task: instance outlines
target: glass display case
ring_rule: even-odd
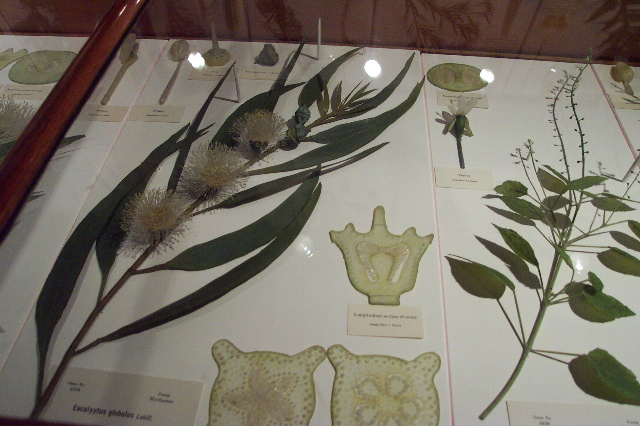
[[[26,1],[2,3],[0,77],[2,103],[29,106],[20,137],[12,136],[0,169],[3,237],[0,252],[0,417],[85,424],[334,425],[434,424],[544,425],[634,424],[640,421],[640,363],[635,345],[639,328],[640,229],[637,151],[640,147],[638,62],[640,58],[637,6],[631,1],[421,1],[209,1],[123,0],[52,5]]]

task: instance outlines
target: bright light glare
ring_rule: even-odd
[[[556,72],[556,69],[552,69],[554,68],[550,69],[552,73],[553,72]]]
[[[576,260],[574,265],[576,270],[579,272],[583,270],[584,268],[580,260]]]
[[[200,69],[204,67],[205,65],[205,61],[201,54],[198,52],[194,52],[196,53],[192,53],[188,56],[188,60],[195,69]]]
[[[312,257],[314,254],[314,242],[309,236],[305,235],[301,235],[298,239],[296,247],[296,251],[306,257]]]
[[[493,72],[489,69],[482,69],[480,73],[480,78],[488,83],[490,83],[494,81],[494,76]]]
[[[369,60],[365,63],[364,68],[365,72],[371,77],[377,77],[380,75],[381,71],[381,67],[379,63],[375,60]]]

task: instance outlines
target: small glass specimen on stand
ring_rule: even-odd
[[[331,240],[337,245],[342,252],[346,264],[349,280],[356,290],[369,297],[369,304],[386,305],[400,305],[400,295],[413,289],[416,280],[419,262],[421,258],[433,240],[433,234],[423,237],[417,236],[415,228],[411,227],[401,235],[396,235],[389,233],[385,219],[385,212],[383,206],[379,206],[374,209],[373,223],[368,233],[358,233],[350,222],[343,231],[330,231]]]
[[[438,393],[433,379],[440,368],[440,357],[434,352],[425,353],[410,361],[390,356],[380,355],[355,355],[340,345],[333,345],[327,351],[327,355],[336,372],[331,400],[331,412],[333,425],[438,425],[440,409]]]
[[[130,33],[122,43],[119,53],[119,59],[121,63],[120,69],[101,101],[101,105],[107,105],[112,95],[130,66],[138,60],[137,52],[139,47],[139,43],[137,43],[135,34]]]
[[[206,52],[202,55],[204,59],[207,66],[221,66],[227,63],[231,58],[230,53],[226,50],[219,47],[216,31],[214,23],[211,24],[212,32],[212,48]]]
[[[259,351],[246,353],[239,350],[228,340],[220,340],[213,345],[212,350],[213,357],[219,368],[219,372],[211,391],[209,425],[265,425],[269,424],[288,425],[305,425],[309,423],[315,409],[315,389],[313,379],[313,374],[316,368],[326,357],[325,350],[319,346],[313,346],[293,356],[273,352]]]
[[[178,76],[182,64],[189,54],[190,50],[189,43],[185,40],[177,40],[172,43],[168,53],[168,58],[172,61],[177,63],[175,70],[171,77],[158,102],[161,106],[166,102]]]
[[[15,83],[33,85],[53,83],[57,82],[62,76],[75,57],[76,53],[68,51],[55,51],[44,50],[37,51],[21,57],[11,68],[8,75],[10,80]]]
[[[624,88],[624,92],[630,96],[634,96],[634,92],[630,85],[630,84],[634,77],[634,71],[627,63],[617,61],[610,69],[610,74],[613,80],[619,83],[622,83]]]

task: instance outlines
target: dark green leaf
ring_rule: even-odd
[[[60,142],[57,148],[58,149],[63,148],[70,145],[75,142],[84,138],[86,136],[84,135],[74,135],[76,136],[71,136],[63,138]]]
[[[486,205],[488,208],[497,214],[515,222],[522,225],[531,226],[535,226],[535,222],[519,214],[509,211]]]
[[[529,270],[527,263],[525,262],[511,251],[497,244],[485,239],[476,236],[476,238],[486,249],[503,262],[518,281],[527,287],[532,289],[541,288],[540,282],[537,276]]]
[[[571,310],[579,317],[588,321],[600,323],[609,322],[619,318],[636,315],[629,308],[614,298],[603,293],[599,290],[592,286],[579,283],[571,283],[566,288],[566,293],[570,296],[569,303]]]
[[[619,200],[610,196],[606,195],[594,197],[591,201],[592,205],[599,209],[607,211],[612,211],[623,212],[636,210]]]
[[[515,231],[510,229],[500,227],[494,224],[494,226],[500,233],[505,242],[513,251],[517,255],[524,260],[536,266],[539,265],[531,245]]]
[[[457,259],[449,256],[445,256],[449,263],[453,277],[463,289],[474,296],[484,298],[499,299],[504,293],[506,287],[515,288],[512,282],[502,274],[491,268],[481,264],[474,262]]]
[[[571,204],[570,200],[565,197],[558,195],[554,195],[545,198],[541,203],[543,207],[551,211],[559,210]]]
[[[309,199],[311,194],[318,182],[317,173],[315,178],[305,181],[298,189],[276,208],[258,220],[240,229],[207,242],[190,247],[163,265],[168,269],[194,271],[210,269],[227,263],[242,256],[246,255],[273,240],[287,226],[295,219]]]
[[[302,211],[287,227],[283,232],[257,254],[232,269],[194,292],[156,311],[97,340],[97,344],[119,339],[157,327],[194,312],[225,295],[258,274],[266,268],[284,252],[297,237],[313,211],[320,195],[321,184],[319,184]]]
[[[543,211],[532,203],[526,200],[511,196],[502,196],[498,198],[500,198],[506,206],[510,208],[513,211],[523,216],[533,220],[544,220],[545,216]]]
[[[357,106],[349,110],[348,117],[351,118],[358,116],[382,104],[394,91],[404,78],[408,71],[413,60],[415,54],[412,54],[406,62],[403,68],[398,74],[386,87],[381,90],[374,96],[368,99],[365,99],[358,103]],[[370,92],[363,92],[362,96],[364,96]]]
[[[617,231],[611,231],[610,234],[613,239],[620,244],[625,247],[632,250],[636,251],[640,251],[640,240],[639,240],[621,232]]]
[[[603,349],[597,348],[585,355],[580,355],[569,362],[569,370],[577,386],[586,393],[597,398],[622,404],[640,405],[640,386],[634,373]]]
[[[562,213],[554,212],[548,211],[550,212],[545,212],[546,221],[548,225],[554,228],[559,229],[565,229],[571,227],[572,225],[570,218],[566,215]]]
[[[604,287],[603,283],[602,282],[598,276],[594,273],[590,272],[588,273],[589,281],[593,287],[597,290],[602,291]]]
[[[559,179],[563,182],[566,183],[568,183],[568,181],[566,177],[559,172],[553,168],[547,165],[542,166],[544,167],[548,170]]]
[[[44,371],[48,349],[53,332],[66,307],[94,243],[110,219],[113,213],[123,198],[141,181],[154,172],[162,161],[181,147],[183,142],[176,143],[177,139],[187,130],[188,125],[182,128],[166,141],[153,150],[141,164],[133,170],[81,220],[61,250],[45,282],[36,304],[35,316],[37,331],[38,346],[39,378],[44,377]]]
[[[334,60],[326,66],[315,76],[307,82],[301,91],[298,100],[298,107],[306,106],[308,109],[314,102],[320,98],[332,76],[342,64],[358,51],[361,48],[356,48],[347,52]]]
[[[325,145],[305,153],[290,161],[277,165],[253,171],[252,174],[272,173],[288,171],[312,167],[325,162],[334,160],[349,154],[371,142],[389,126],[410,109],[418,97],[424,81],[424,79],[414,87],[407,99],[392,109],[376,117],[339,125],[313,136],[313,140],[319,141]]]
[[[561,194],[566,191],[566,183],[557,177],[543,169],[539,168],[537,172],[538,181],[543,188],[547,190],[557,194]]]
[[[570,181],[566,186],[566,190],[583,190],[602,183],[608,179],[602,176],[585,176],[575,180]]]
[[[507,196],[518,197],[522,196],[527,195],[528,191],[527,187],[520,182],[511,180],[507,180],[493,189],[498,193]]]
[[[267,93],[267,98],[261,108],[273,112],[281,95],[286,92],[285,88],[286,82],[296,63],[301,53],[303,47],[305,43],[301,42],[298,47],[286,65],[280,73],[271,89]]]
[[[570,257],[566,251],[562,248],[554,244],[553,245],[554,249],[569,268],[574,269],[573,263]]]
[[[632,220],[629,220],[627,223],[630,230],[634,233],[636,237],[640,238],[640,223],[636,221]]]
[[[180,150],[175,162],[168,182],[167,189],[169,191],[175,191],[177,187],[182,171],[190,150],[191,146],[197,138],[196,136],[199,132],[199,128],[202,121],[210,104],[234,66],[230,66],[209,95],[197,113],[193,120],[185,137],[186,142]]]
[[[610,249],[602,252],[597,255],[600,262],[606,267],[617,272],[624,274],[636,276],[640,276],[640,260],[633,256],[617,248],[611,247]]]
[[[334,110],[338,109],[342,100],[342,82],[340,82],[334,89],[334,90],[331,97],[331,109]]]

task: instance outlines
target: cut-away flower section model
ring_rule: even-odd
[[[566,306],[581,319],[595,323],[604,323],[635,315],[626,305],[606,293],[606,285],[592,269],[585,279],[579,279],[570,254],[576,253],[597,258],[604,267],[623,274],[640,276],[640,260],[625,250],[640,250],[640,223],[628,217],[637,201],[631,198],[630,191],[638,185],[638,174],[622,193],[617,195],[601,189],[608,177],[586,173],[585,160],[588,154],[582,120],[579,115],[575,96],[579,81],[586,66],[581,66],[575,75],[566,74],[549,96],[551,119],[563,167],[560,172],[548,165],[539,165],[530,140],[513,155],[522,166],[529,185],[511,179],[496,187],[493,199],[500,200],[509,210],[491,209],[518,225],[535,229],[540,236],[539,240],[527,239],[515,230],[493,224],[506,247],[479,237],[479,241],[509,269],[517,283],[496,269],[458,256],[446,256],[454,278],[465,291],[477,297],[496,300],[522,350],[513,372],[500,392],[480,415],[481,420],[486,418],[508,392],[517,379],[529,355],[537,355],[566,364],[575,384],[584,392],[597,398],[622,404],[640,405],[640,386],[634,374],[605,349],[597,348],[586,354],[571,353],[562,348],[553,351],[539,349],[535,344],[548,310]],[[578,158],[570,157],[568,146],[569,136],[562,132],[558,109],[566,106],[570,111],[578,145]],[[535,292],[535,316],[527,332],[517,296],[523,292]],[[513,296],[515,319],[505,308],[505,294]],[[613,239],[608,247],[602,247],[599,239],[608,233]]]
[[[202,126],[203,117],[229,71],[211,93],[192,121],[159,145],[80,221],[61,251],[43,287],[36,306],[37,343],[39,364],[35,406],[32,412],[32,419],[40,416],[73,358],[99,345],[149,330],[194,312],[221,297],[261,272],[283,253],[295,239],[311,215],[320,196],[319,177],[365,158],[385,146],[388,142],[361,150],[410,109],[419,96],[423,81],[417,83],[404,101],[375,116],[339,124],[314,133],[316,126],[354,117],[374,110],[390,96],[405,77],[413,60],[412,54],[398,74],[387,86],[377,91],[357,86],[346,97],[342,97],[342,83],[335,84],[330,96],[328,86],[333,73],[359,49],[354,49],[335,59],[306,83],[285,84],[302,50],[300,45],[272,88],[245,101],[223,123],[211,140],[204,137],[212,125]],[[119,291],[137,276],[163,270],[201,271],[210,270],[246,255],[251,256],[225,273],[212,273],[216,278],[195,291],[147,315],[91,341],[85,340],[100,314]],[[151,264],[157,252],[171,252],[188,228],[192,217],[218,209],[230,209],[250,202],[260,209],[259,200],[296,186],[296,190],[274,209],[255,221],[231,233],[185,249],[166,262]],[[78,285],[95,288],[94,306],[61,359],[51,355],[63,314],[82,301],[73,301],[72,295]],[[277,111],[285,108],[279,102],[280,96],[301,87],[291,129]],[[172,172],[165,187],[147,188],[159,165],[172,160]],[[294,151],[302,143],[320,145],[297,156],[284,152],[270,163],[286,160],[264,168],[256,167],[268,156],[286,150]],[[95,253],[102,279],[97,284],[83,279],[82,272]],[[285,171],[284,176],[251,186],[251,176]],[[115,262],[127,262],[129,266],[122,276],[110,277]],[[309,124],[314,103],[318,110],[318,118]],[[59,365],[52,374],[48,375],[48,365]]]

